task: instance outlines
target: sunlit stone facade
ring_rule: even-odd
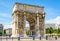
[[[19,3],[15,3],[13,7],[12,21],[12,36],[20,36],[18,35],[23,36],[25,37],[26,33],[25,29],[26,27],[25,26],[25,22],[28,21],[30,25],[30,29],[31,35],[33,35],[37,34],[43,36],[45,32],[44,30],[44,26],[45,22],[44,24],[45,16],[44,7],[42,6],[38,6],[26,4]]]

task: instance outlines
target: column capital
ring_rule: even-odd
[[[26,13],[27,12],[24,12],[24,16]]]
[[[36,11],[36,14],[38,14],[38,11]]]

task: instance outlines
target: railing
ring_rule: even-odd
[[[38,37],[39,38],[35,37],[22,37],[14,38],[7,36],[0,36],[0,41],[31,41],[36,40],[34,41],[45,40],[59,40],[59,38],[57,37],[44,37],[46,38]]]

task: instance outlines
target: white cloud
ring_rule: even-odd
[[[26,27],[29,27],[29,24],[26,24]]]
[[[7,21],[5,22],[0,22],[3,24],[4,28],[4,29],[11,28],[12,28],[12,22],[11,21]]]
[[[0,13],[0,24],[3,24],[4,25],[4,29],[9,28],[13,27],[10,25],[12,24],[11,21],[11,15],[6,13]]]
[[[0,17],[4,17],[11,18],[11,15],[10,14],[2,13],[1,12]]]
[[[12,28],[12,25],[7,24],[9,25],[4,25],[4,29],[11,28]]]
[[[29,27],[29,22],[27,20],[25,23],[25,27]]]
[[[53,23],[60,24],[60,16],[57,16],[56,18],[48,20],[46,20],[46,23]]]

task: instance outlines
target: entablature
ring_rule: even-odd
[[[35,13],[37,11],[41,14],[43,11],[44,13],[44,7],[43,6],[39,6],[27,4],[17,3],[15,3],[13,7],[13,13],[17,11],[17,10],[21,11],[25,12],[23,11],[28,12]]]

